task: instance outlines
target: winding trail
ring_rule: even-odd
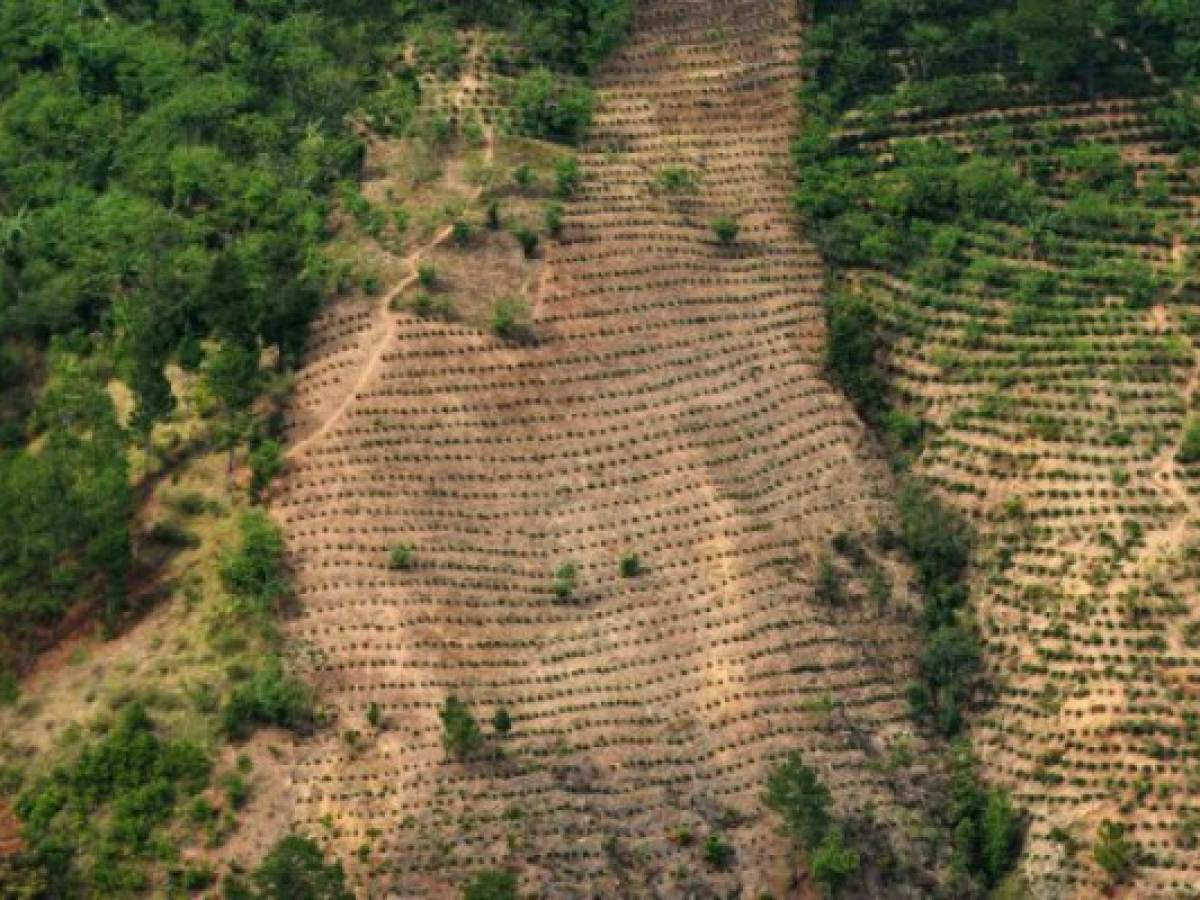
[[[315,430],[290,448],[284,458],[290,462],[298,459],[328,436],[359,398],[360,392],[377,377],[381,361],[392,341],[392,327],[397,319],[391,308],[393,301],[418,281],[418,266],[421,258],[448,240],[453,232],[453,224],[448,224],[437,231],[429,241],[406,256],[403,262],[412,273],[381,296],[374,309],[375,320],[372,330],[378,334],[366,359],[342,402],[331,412]],[[495,137],[493,128],[486,128],[485,133],[484,160],[489,165],[495,161]],[[472,195],[469,202],[477,202],[486,188],[481,185]]]

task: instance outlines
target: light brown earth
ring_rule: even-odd
[[[600,75],[597,120],[583,154],[584,187],[567,205],[564,240],[547,248],[534,310],[537,346],[515,347],[470,324],[425,321],[387,303],[331,309],[317,329],[313,359],[298,377],[290,467],[271,507],[285,530],[302,611],[290,633],[313,648],[316,682],[338,722],[295,760],[296,826],[328,839],[350,864],[362,896],[442,897],[478,867],[512,867],[526,889],[550,897],[789,893],[788,852],[759,800],[769,769],[791,751],[800,751],[830,785],[840,812],[857,815],[871,806],[900,846],[907,826],[919,825],[922,743],[913,737],[902,692],[915,650],[908,630],[860,603],[832,613],[811,600],[816,561],[837,531],[869,532],[886,515],[887,477],[844,399],[822,379],[821,267],[813,250],[797,239],[789,213],[789,140],[794,131],[801,22],[797,5],[764,0],[642,0],[632,38]],[[488,741],[504,758],[454,762],[445,757],[437,709],[450,693],[464,698],[484,724],[503,706],[516,722],[510,738]],[[652,185],[663,166],[691,167],[700,179],[696,196],[666,197]],[[698,845],[712,831],[722,831],[738,855],[728,874],[706,870]],[[742,232],[734,248],[719,248],[709,226],[722,213],[738,217]],[[569,559],[578,566],[578,588],[564,601],[552,592],[555,568]],[[916,749],[916,768],[891,774],[882,761],[899,740]],[[413,569],[389,570],[390,549],[402,543],[414,547]],[[632,551],[649,567],[637,578],[620,578],[618,559]],[[387,717],[378,734],[365,721],[372,701]]]

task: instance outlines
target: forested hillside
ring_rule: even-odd
[[[332,249],[339,234],[379,231],[377,210],[358,193],[369,142],[409,140],[449,157],[473,126],[448,116],[435,91],[469,65],[467,32],[492,35],[488,64],[505,75],[496,90],[515,130],[562,140],[578,138],[590,119],[592,100],[583,79],[625,32],[631,5],[593,0],[465,3],[187,0],[30,3],[0,0],[0,714],[0,897],[174,896],[216,890],[215,858],[257,860],[271,831],[235,838],[272,811],[258,795],[285,775],[274,742],[264,772],[258,730],[302,738],[324,719],[319,699],[294,673],[279,623],[293,602],[280,533],[256,504],[282,466],[283,416],[294,368],[309,345],[309,322],[333,297],[378,288],[370,260],[347,260]],[[343,871],[307,839],[287,838],[251,872],[232,862],[222,889],[228,897],[348,896]],[[21,678],[44,650],[70,631],[69,655],[42,667],[37,694],[21,699]],[[148,629],[132,632],[157,602],[165,608]],[[104,649],[88,635],[131,633]]]
[[[627,23],[629,4],[588,1],[463,3],[179,0],[175,2],[6,2],[0,4],[0,472],[0,669],[19,667],[68,607],[90,599],[113,625],[123,604],[131,563],[129,520],[135,499],[125,447],[152,449],[151,434],[176,408],[167,366],[203,373],[222,412],[217,443],[267,440],[271,426],[242,415],[266,382],[258,361],[269,349],[277,372],[291,367],[305,343],[308,321],[344,276],[322,251],[337,185],[356,182],[363,157],[362,128],[392,133],[441,125],[420,119],[419,71],[462,62],[453,29],[475,21],[506,27],[522,50],[506,63],[536,86],[541,64],[583,74],[612,46]],[[571,129],[587,117],[586,97],[574,92],[576,108],[557,113],[558,87],[530,99],[537,125]],[[115,378],[130,390],[132,408],[116,412],[103,389]],[[408,40],[416,54],[401,56]]]
[[[924,622],[923,661],[947,660],[946,647],[958,647],[958,663],[910,696],[916,714],[942,727],[966,725],[989,778],[1008,788],[1030,823],[1022,866],[1035,896],[1089,896],[1130,883],[1135,896],[1186,896],[1195,868],[1195,810],[1183,794],[1194,778],[1197,507],[1197,266],[1200,9],[1190,2],[1017,2],[986,3],[816,3],[809,38],[804,129],[795,144],[797,212],[830,263],[826,366],[879,434],[898,471],[968,515],[976,537],[969,593],[940,592],[939,615]]]

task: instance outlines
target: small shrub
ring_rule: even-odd
[[[414,551],[411,545],[405,544],[401,544],[393,547],[390,553],[389,560],[389,568],[393,570],[406,570],[412,568],[414,561]]]
[[[521,300],[514,298],[506,298],[497,301],[492,309],[491,328],[496,335],[507,340],[522,342],[529,342],[532,338],[532,329],[528,319],[529,312],[526,304]]]
[[[719,244],[724,247],[730,247],[735,243],[740,233],[740,227],[736,220],[729,216],[721,216],[713,220],[711,228]]]
[[[465,887],[463,894],[463,900],[518,900],[516,875],[512,872],[496,870],[486,870],[477,873]]]
[[[564,210],[562,204],[555,202],[547,205],[544,210],[543,217],[545,230],[550,237],[557,239],[561,237],[563,226],[563,216]]]
[[[417,273],[418,283],[424,288],[428,290],[434,288],[437,283],[437,274],[436,267],[431,263],[423,263],[418,264]]]
[[[536,182],[536,174],[529,164],[522,163],[513,170],[513,180],[517,187],[523,191],[527,191],[533,187]]]
[[[512,726],[512,719],[506,708],[500,707],[495,712],[492,719],[493,728],[496,734],[501,737],[505,737],[510,733]]]
[[[1194,414],[1189,414],[1184,421],[1183,431],[1177,458],[1180,463],[1189,465],[1200,461],[1200,415]]]
[[[443,745],[448,755],[461,760],[477,752],[483,746],[483,735],[474,716],[464,702],[454,695],[450,695],[438,712],[443,728]]]
[[[520,225],[513,229],[514,236],[520,245],[526,259],[530,259],[534,258],[537,252],[539,241],[538,234],[525,225]]]
[[[577,568],[573,561],[566,561],[556,568],[554,582],[554,594],[560,599],[566,599],[574,593],[576,587],[577,573]]]
[[[1129,879],[1133,873],[1136,862],[1135,846],[1126,838],[1126,826],[1106,820],[1099,825],[1097,839],[1093,853],[1097,864],[1106,872],[1112,884],[1119,884]]]
[[[817,602],[826,606],[841,606],[845,601],[846,597],[841,576],[828,554],[823,554],[819,562],[816,582],[814,588],[814,597]]]
[[[486,225],[489,230],[495,231],[500,229],[502,224],[499,201],[494,199],[488,202],[485,215],[486,219]]]
[[[642,571],[642,565],[639,556],[633,553],[623,555],[618,566],[622,577],[630,578],[639,575]]]
[[[574,195],[578,189],[582,179],[582,171],[577,158],[573,156],[565,156],[559,158],[555,163],[554,169],[556,194],[563,200]]]
[[[383,719],[383,715],[381,707],[376,702],[371,701],[368,707],[366,718],[371,727],[377,729],[381,726]]]
[[[456,218],[453,222],[451,228],[451,238],[454,243],[461,248],[469,245],[472,237],[472,228],[469,222],[461,218]]]
[[[699,180],[695,172],[688,168],[681,166],[667,166],[658,170],[654,182],[655,189],[660,192],[673,195],[690,194],[694,193],[698,190]]]
[[[708,835],[702,847],[702,857],[706,864],[714,869],[723,870],[729,866],[734,854],[733,847],[724,840],[720,833],[714,832]]]
[[[279,443],[273,440],[263,440],[249,453],[249,461],[252,475],[250,488],[252,495],[256,497],[279,475],[283,468],[283,454]]]

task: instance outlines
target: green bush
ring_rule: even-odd
[[[627,578],[635,577],[643,571],[642,564],[639,556],[634,553],[629,553],[621,557],[619,567],[621,576]]]
[[[577,158],[573,156],[564,156],[557,159],[554,166],[555,184],[555,189],[558,196],[563,199],[569,198],[575,194],[582,180],[582,170]]]
[[[258,726],[276,726],[304,735],[310,734],[315,726],[317,717],[312,693],[308,686],[286,672],[279,656],[269,656],[254,671],[247,681],[236,686],[222,709],[221,717],[223,730],[233,740],[245,740]]]
[[[520,343],[530,342],[533,338],[532,326],[529,320],[529,308],[522,300],[515,298],[504,298],[495,302],[492,312],[491,323],[492,331],[501,338]]]
[[[439,714],[443,730],[442,741],[447,754],[456,759],[465,759],[478,752],[483,747],[483,736],[476,719],[464,702],[454,695],[450,695],[440,709]]]
[[[736,241],[740,232],[740,226],[735,219],[726,215],[715,218],[711,224],[712,230],[719,244],[724,247],[731,247]]]
[[[1200,461],[1200,415],[1190,414],[1184,420],[1177,459],[1182,464],[1189,465]]]
[[[577,567],[573,561],[565,561],[556,569],[554,579],[554,594],[560,599],[567,599],[575,592],[577,577]]]
[[[475,874],[465,887],[463,893],[463,900],[517,900],[517,879],[515,874],[509,871],[491,870],[485,870]]]
[[[220,573],[222,584],[243,610],[259,616],[278,611],[292,598],[291,587],[284,569],[284,549],[282,533],[261,509],[255,508],[244,513],[239,521],[240,541],[238,548],[227,552],[221,560]]]
[[[513,233],[519,244],[526,259],[531,259],[536,256],[539,243],[539,238],[536,232],[524,225],[519,225],[513,229]]]
[[[527,133],[547,139],[576,143],[582,139],[592,119],[595,96],[587,86],[553,73],[548,68],[538,67],[521,76],[516,83],[511,102],[517,121]]]
[[[408,544],[398,544],[391,549],[389,560],[389,568],[393,570],[406,570],[412,568],[414,561],[414,550],[412,546]]]

